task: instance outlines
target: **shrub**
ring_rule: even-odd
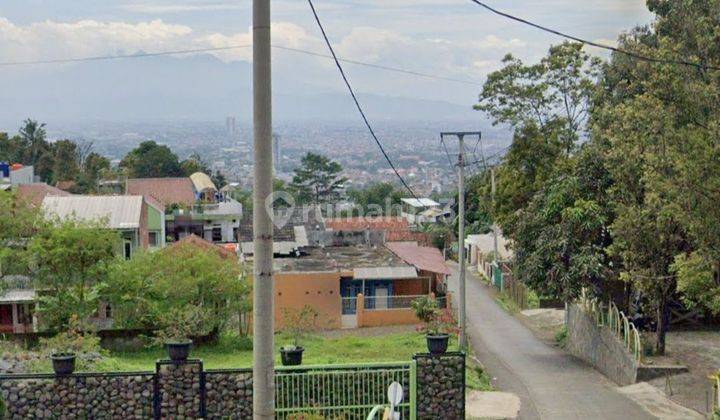
[[[293,347],[299,347],[301,341],[311,333],[319,330],[318,319],[320,314],[316,309],[306,304],[302,309],[291,309],[287,308],[283,309],[283,332],[291,337],[293,342]]]

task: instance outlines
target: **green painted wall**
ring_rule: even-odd
[[[153,230],[160,231],[163,229],[162,222],[162,213],[153,207],[148,205],[148,230]]]

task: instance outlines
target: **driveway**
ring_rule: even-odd
[[[615,385],[591,367],[570,355],[537,339],[521,322],[498,306],[474,271],[467,270],[466,292],[468,332],[474,353],[492,377],[497,378],[494,382],[499,389],[517,394],[521,401],[520,419],[650,419],[654,418],[635,403],[616,391]],[[458,283],[458,265],[448,262],[453,273],[449,279],[449,288],[457,297]]]

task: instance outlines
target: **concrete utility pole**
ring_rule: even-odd
[[[275,394],[274,385],[274,320],[273,299],[274,293],[273,270],[273,230],[272,215],[266,211],[266,201],[272,197],[272,182],[273,170],[272,147],[271,56],[270,0],[253,0],[253,95],[254,151],[253,226],[254,238],[253,331],[253,411],[255,420],[267,420],[274,419]]]
[[[465,235],[465,196],[464,179],[465,175],[464,136],[481,136],[481,132],[441,132],[441,141],[447,136],[456,136],[459,142],[458,167],[458,192],[459,196],[458,209],[458,217],[459,221],[458,234],[459,247],[458,252],[458,260],[460,269],[459,290],[459,327],[460,331],[459,340],[460,350],[467,350],[466,315],[466,270],[464,245]]]
[[[499,262],[498,246],[498,242],[497,225],[494,220],[495,198],[496,189],[495,174],[495,166],[490,166],[491,174],[491,191],[493,215],[493,223],[494,249],[494,257],[496,262]]]

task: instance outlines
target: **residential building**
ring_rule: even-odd
[[[6,162],[0,162],[0,190],[6,190],[11,188],[12,186],[16,186],[24,184],[30,184],[35,182],[34,167],[32,166],[25,166],[21,164],[10,164]]]
[[[450,212],[448,209],[441,207],[440,203],[428,198],[401,198],[402,205],[401,216],[407,219],[410,224],[418,225],[425,223],[437,223],[446,219]]]
[[[67,196],[72,195],[65,191],[49,185],[45,183],[30,183],[28,184],[23,184],[17,185],[14,189],[15,195],[18,200],[35,207],[41,206],[45,197],[50,196]]]
[[[466,262],[472,265],[482,264],[486,256],[494,253],[494,234],[491,232],[486,234],[468,235],[465,240],[466,256]],[[502,232],[498,232],[498,243],[497,247],[500,261],[507,261],[512,259],[513,255],[512,249],[508,248],[510,244],[507,238],[503,236]]]
[[[410,306],[411,302],[421,296],[444,291],[444,286],[439,286],[444,279],[444,274],[418,270],[415,265],[407,262],[385,246],[356,246],[312,247],[303,249],[300,257],[275,258],[275,315],[277,328],[283,327],[283,311],[289,309],[299,309],[306,305],[314,307],[321,315],[325,328],[349,328],[404,324],[414,324],[418,322]]]
[[[11,276],[5,276],[1,278],[4,290],[0,295],[0,333],[24,334],[38,331],[38,321],[35,315],[36,311],[36,292],[30,286],[30,281],[28,277],[13,275]]]
[[[195,235],[215,243],[237,243],[236,235],[243,215],[241,203],[229,197],[227,193],[218,191],[214,184],[208,175],[198,172],[189,177],[181,178],[164,178],[128,179],[126,183],[126,193],[131,194],[137,194],[155,199],[165,206],[166,210],[165,220],[167,236],[172,240],[176,241],[190,235]]]
[[[101,196],[71,195],[69,196],[47,196],[43,199],[42,206],[48,218],[57,217],[61,219],[72,218],[88,222],[102,222],[106,228],[118,231],[122,237],[119,254],[128,259],[139,249],[153,249],[165,247],[165,220],[164,207],[154,199],[141,196]]]
[[[345,233],[352,232],[380,232],[384,235],[383,242],[412,241],[416,241],[422,243],[427,243],[428,238],[426,233],[413,230],[407,218],[396,216],[385,216],[383,217],[360,217],[338,218],[331,218],[325,219],[325,225],[328,230]]]

